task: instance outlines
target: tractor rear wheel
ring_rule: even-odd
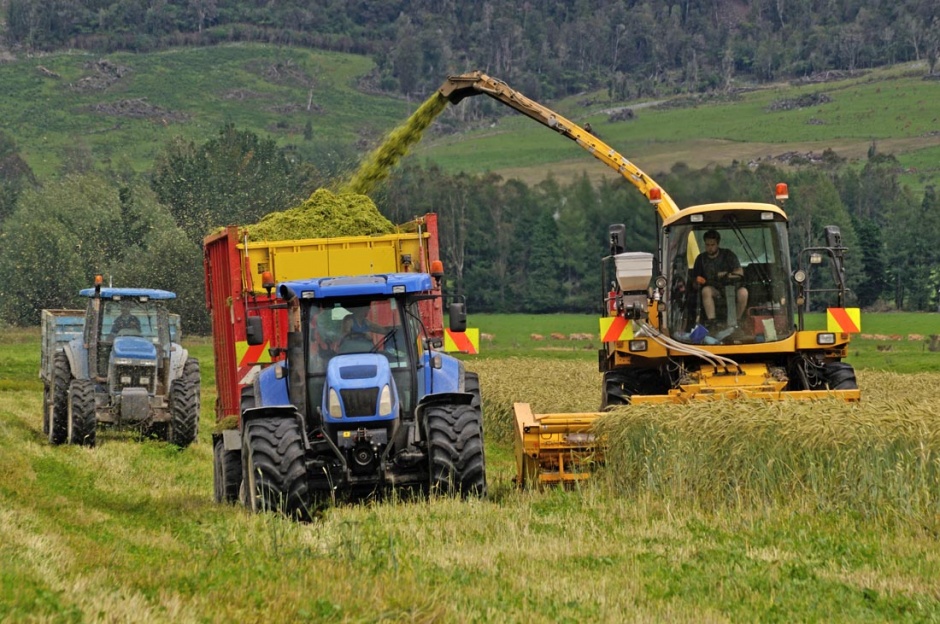
[[[465,372],[465,391],[473,395],[474,398],[470,405],[482,412],[482,398],[478,373],[473,372]]]
[[[274,511],[296,519],[307,520],[311,518],[311,501],[306,471],[303,437],[300,421],[292,418],[257,418],[243,424],[242,459],[245,503],[253,512]]]
[[[186,447],[194,442],[198,433],[199,415],[199,397],[198,386],[190,379],[182,377],[173,381],[170,386],[169,405],[171,418],[168,431],[167,439],[170,443],[180,447]]]
[[[68,439],[68,421],[69,387],[71,380],[71,372],[67,356],[63,350],[55,353],[53,361],[53,372],[51,406],[48,416],[49,421],[48,438],[51,444],[58,445],[65,443]]]
[[[241,469],[241,454],[239,450],[226,450],[221,436],[214,442],[214,498],[216,503],[237,503],[242,478]]]
[[[825,365],[824,370],[824,374],[825,380],[830,390],[849,390],[858,388],[855,372],[853,368],[850,364],[843,362],[830,362]]]
[[[444,495],[453,495],[486,497],[486,488],[482,412],[471,405],[432,405],[425,411],[429,441],[430,491]]]
[[[94,384],[91,380],[81,379],[73,379],[69,387],[69,393],[67,417],[67,434],[69,443],[74,445],[95,446],[97,422],[95,404],[95,389]]]

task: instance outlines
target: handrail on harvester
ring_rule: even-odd
[[[439,93],[454,105],[464,98],[481,94],[487,95],[569,138],[602,162],[619,173],[650,200],[656,204],[660,218],[665,219],[679,212],[679,208],[668,194],[651,178],[621,154],[587,130],[554,111],[537,103],[509,87],[505,82],[478,71],[465,74],[450,76],[440,88]]]

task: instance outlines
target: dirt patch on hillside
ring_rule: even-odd
[[[71,90],[82,92],[100,91],[106,89],[130,74],[132,70],[128,67],[116,64],[106,59],[101,59],[84,64],[83,69],[88,73],[70,86]]]
[[[183,113],[176,112],[147,102],[145,98],[119,100],[114,102],[103,102],[89,106],[85,109],[96,114],[129,118],[159,120],[164,123],[184,121],[189,117]]]
[[[252,73],[261,77],[266,81],[273,84],[288,86],[299,86],[313,88],[316,84],[316,79],[297,64],[291,60],[274,62],[254,61],[247,64],[246,69]]]

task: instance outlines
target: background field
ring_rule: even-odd
[[[373,66],[365,57],[287,47],[268,47],[245,44],[174,50],[148,54],[113,53],[103,57],[80,52],[49,54],[0,64],[0,128],[14,137],[30,166],[41,179],[63,167],[62,157],[89,157],[117,169],[148,170],[157,151],[177,135],[200,142],[213,138],[225,122],[325,158],[326,154],[355,163],[388,132],[408,118],[421,103],[360,91],[355,82]],[[776,157],[789,151],[818,154],[829,147],[851,161],[864,162],[873,141],[881,153],[896,153],[903,168],[902,181],[919,192],[940,180],[940,128],[933,103],[940,99],[940,81],[925,81],[923,63],[869,71],[850,79],[810,85],[778,84],[714,100],[685,101],[683,105],[660,109],[647,102],[611,102],[605,92],[589,93],[557,102],[543,102],[579,123],[590,122],[601,137],[652,175],[669,169],[678,161],[695,168]],[[460,121],[460,112],[449,107],[441,119],[452,134],[430,134],[414,149],[417,158],[433,160],[447,171],[492,172],[536,184],[550,174],[563,182],[586,173],[593,178],[616,175],[523,116],[512,113],[481,129]],[[124,71],[120,79],[99,88],[87,88],[83,79],[99,77],[94,64],[102,58]],[[830,102],[786,111],[768,110],[772,102],[823,93]],[[608,111],[625,106],[636,107],[635,120],[609,124]],[[148,114],[116,114],[107,108],[128,101],[144,103]],[[504,115],[511,110],[490,102],[491,109]],[[312,139],[303,140],[306,123],[312,125]]]
[[[649,477],[637,479],[616,458],[595,480],[574,491],[516,491],[509,422],[512,400],[530,400],[537,411],[594,410],[599,396],[596,356],[582,348],[562,356],[524,341],[532,329],[593,331],[589,319],[566,317],[504,318],[479,316],[472,320],[495,333],[494,345],[517,335],[515,356],[466,358],[467,365],[480,373],[484,396],[490,497],[484,501],[375,502],[331,508],[313,523],[299,524],[212,503],[211,431],[215,396],[210,341],[198,337],[187,344],[203,363],[202,422],[198,443],[183,451],[126,434],[101,433],[98,448],[50,447],[41,434],[38,331],[18,330],[0,336],[0,558],[0,621],[351,621],[355,622],[518,621],[934,621],[940,619],[936,579],[940,571],[940,423],[935,409],[940,373],[886,373],[882,361],[858,371],[865,398],[859,407],[823,403],[810,413],[784,407],[763,420],[757,406],[726,404],[637,416],[637,439],[648,441]],[[822,456],[845,469],[813,469],[799,463],[820,447],[807,435],[789,445],[771,444],[753,428],[733,425],[764,420],[770,432],[801,424],[842,445]],[[703,423],[717,415],[736,431],[723,447],[708,446],[710,428],[693,436],[650,435],[667,421]],[[891,354],[897,367],[913,369],[935,361],[938,354],[904,349]],[[691,457],[708,482],[669,480]],[[880,317],[864,320],[871,328],[898,324]],[[816,481],[801,481],[787,467],[797,467]],[[764,475],[761,487],[742,479]],[[627,422],[613,413],[609,423]]]

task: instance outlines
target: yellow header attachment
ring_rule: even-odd
[[[679,208],[667,193],[651,178],[618,152],[587,130],[548,108],[541,105],[509,87],[505,82],[488,76],[480,71],[449,77],[439,90],[440,94],[453,104],[457,104],[464,98],[481,94],[487,95],[571,139],[599,160],[622,175],[655,205],[661,218],[665,219],[679,212]]]

